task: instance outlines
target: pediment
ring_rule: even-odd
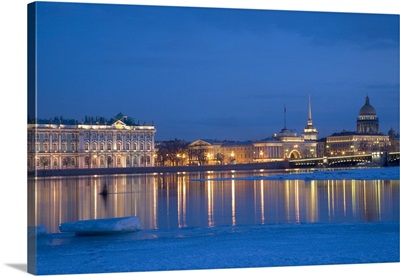
[[[112,124],[112,126],[118,129],[120,129],[125,128],[126,124],[120,120],[118,120]]]
[[[209,143],[205,141],[200,139],[201,140],[197,140],[190,144],[190,146],[211,146],[211,143]]]

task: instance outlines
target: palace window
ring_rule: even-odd
[[[92,150],[95,151],[97,150],[97,144],[95,141],[92,145]]]
[[[121,133],[117,133],[117,140],[121,140],[122,138],[121,137]]]
[[[58,143],[53,143],[53,151],[56,152],[58,151]]]
[[[36,143],[36,152],[39,152],[40,150],[40,143]]]
[[[144,143],[142,143],[144,142],[140,143],[140,150],[144,150]]]
[[[130,156],[126,156],[126,164],[129,165],[130,165]]]
[[[76,143],[71,143],[71,151],[75,152],[76,150]]]
[[[100,166],[104,166],[105,165],[105,161],[104,156],[101,156],[100,159]]]
[[[137,150],[137,144],[136,141],[133,145],[133,150]]]
[[[117,158],[117,165],[121,165],[121,159],[119,155]]]
[[[126,150],[130,150],[130,143],[128,141],[126,144]]]
[[[54,167],[58,167],[58,161],[55,157],[55,159],[53,159],[53,165]]]
[[[104,139],[104,133],[102,132],[100,132],[100,139]]]
[[[88,151],[89,149],[89,144],[87,141],[84,146],[85,151]]]
[[[151,150],[151,143],[149,141],[147,144],[147,150]]]
[[[75,158],[71,158],[71,164],[74,168],[75,166]]]
[[[105,146],[103,141],[100,145],[100,150],[104,150],[104,146]]]
[[[64,153],[67,149],[67,146],[65,141],[63,144],[62,142],[62,151],[64,151]]]
[[[44,151],[47,152],[48,152],[48,143],[44,143],[43,147],[44,145]]]
[[[117,150],[121,150],[121,143],[119,141],[117,144]]]
[[[107,145],[107,150],[111,150],[112,148],[112,144],[110,141]]]

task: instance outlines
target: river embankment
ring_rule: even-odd
[[[51,169],[32,171],[28,172],[28,177],[38,177],[61,176],[77,176],[94,175],[117,174],[135,174],[158,173],[194,172],[209,171],[244,170],[257,170],[261,169],[268,170],[278,170],[291,168],[288,161],[278,161],[276,162],[250,163],[244,164],[214,165],[192,166],[165,166],[143,167],[117,168],[94,168],[72,169]]]

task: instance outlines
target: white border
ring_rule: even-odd
[[[0,275],[26,275],[26,272],[11,266],[16,264],[20,267],[27,263],[26,242],[26,120],[26,92],[27,88],[26,75],[26,26],[27,4],[33,1],[17,0],[1,0],[0,5],[1,14],[0,19],[1,49],[0,53],[1,73],[1,104],[0,108],[3,127],[0,137],[1,152],[0,165],[2,180],[0,192],[1,212],[1,238],[0,242],[1,258]],[[258,9],[347,12],[367,13],[400,14],[400,1],[390,0],[265,0],[248,0],[244,1],[220,0],[170,0],[112,1],[92,0],[81,1],[55,0],[51,2],[70,2],[93,3],[160,5],[198,7],[216,7]],[[257,268],[226,270],[207,270],[207,275],[236,274],[266,272],[272,275],[278,275],[287,273],[305,275],[337,275],[342,273],[359,275],[366,272],[380,275],[394,271],[400,271],[400,263],[384,264],[320,266],[275,268]],[[111,275],[149,275],[203,275],[205,271],[187,271],[157,272],[133,273],[85,274],[102,276]],[[16,163],[21,168],[16,168]]]

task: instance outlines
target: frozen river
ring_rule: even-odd
[[[399,262],[399,183],[398,168],[385,169],[325,172],[325,179],[318,174],[303,171],[304,175],[294,177],[295,171],[270,173],[261,171],[245,172],[219,172],[135,175],[47,178],[37,179],[37,185],[29,185],[29,194],[36,196],[37,221],[30,221],[30,225],[46,226],[48,234],[38,238],[38,274],[83,273],[92,273],[126,271],[142,271],[279,266],[392,262]],[[143,230],[136,233],[112,236],[90,237],[76,237],[70,234],[59,233],[58,227],[60,223],[86,219],[120,217],[139,216]],[[107,195],[99,194],[106,188]],[[359,177],[364,174],[366,181]]]

